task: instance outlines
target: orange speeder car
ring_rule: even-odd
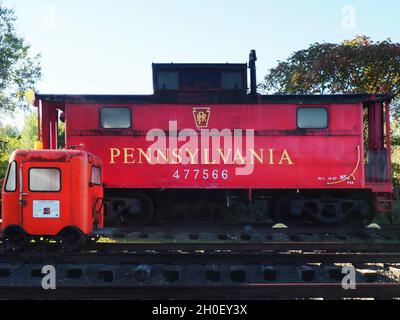
[[[75,250],[81,247],[88,237],[97,229],[103,228],[104,221],[102,173],[103,164],[101,159],[87,152],[78,150],[16,150],[11,157],[2,191],[2,224],[3,242],[16,250],[32,239],[53,239],[59,241],[64,250]]]

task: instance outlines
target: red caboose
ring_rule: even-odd
[[[51,150],[17,150],[11,157],[2,193],[2,228],[4,241],[15,247],[19,247],[30,239],[45,237],[60,239],[64,249],[70,249],[80,245],[95,229],[103,227],[103,212],[102,161],[97,157],[83,151]]]
[[[251,91],[247,94],[247,64],[153,64],[154,84],[154,95],[146,96],[78,95],[38,95],[36,102],[39,111],[40,137],[46,148],[56,148],[58,112],[62,110],[66,125],[66,147],[82,146],[105,161],[104,179],[109,216],[114,217],[124,213],[124,218],[151,217],[155,207],[165,208],[165,201],[179,202],[191,199],[223,200],[228,206],[232,198],[252,200],[263,199],[268,202],[268,212],[277,220],[302,216],[325,223],[334,223],[349,219],[364,223],[371,221],[376,210],[390,213],[392,188],[391,177],[389,106],[391,95],[317,95],[313,96],[293,95],[259,95],[256,91],[254,53],[250,60]]]

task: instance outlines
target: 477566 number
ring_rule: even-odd
[[[177,180],[186,180],[190,179],[199,180],[228,180],[229,178],[229,173],[227,169],[222,170],[214,169],[216,170],[202,169],[204,170],[198,169],[178,169],[173,173],[173,177]]]

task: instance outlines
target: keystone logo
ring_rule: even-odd
[[[203,128],[207,128],[208,126],[209,121],[211,113],[211,108],[207,108],[203,107],[205,108],[193,108],[193,113],[195,121],[196,127],[200,129]]]

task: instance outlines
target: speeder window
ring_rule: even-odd
[[[102,179],[101,168],[93,166],[91,170],[91,183],[97,185],[101,185],[102,181]]]
[[[326,129],[328,126],[328,110],[325,108],[313,108],[307,107],[309,108],[298,108],[297,113],[297,124],[298,128],[303,129]]]
[[[57,192],[61,191],[61,171],[57,168],[31,168],[29,171],[29,190],[33,192]]]
[[[10,165],[6,182],[5,191],[8,192],[14,192],[16,191],[17,183],[17,170],[16,161],[13,161]]]
[[[131,112],[130,108],[123,108],[117,107],[119,108],[105,108],[101,109],[100,117],[101,119],[101,127],[105,129],[127,129],[131,127]]]

